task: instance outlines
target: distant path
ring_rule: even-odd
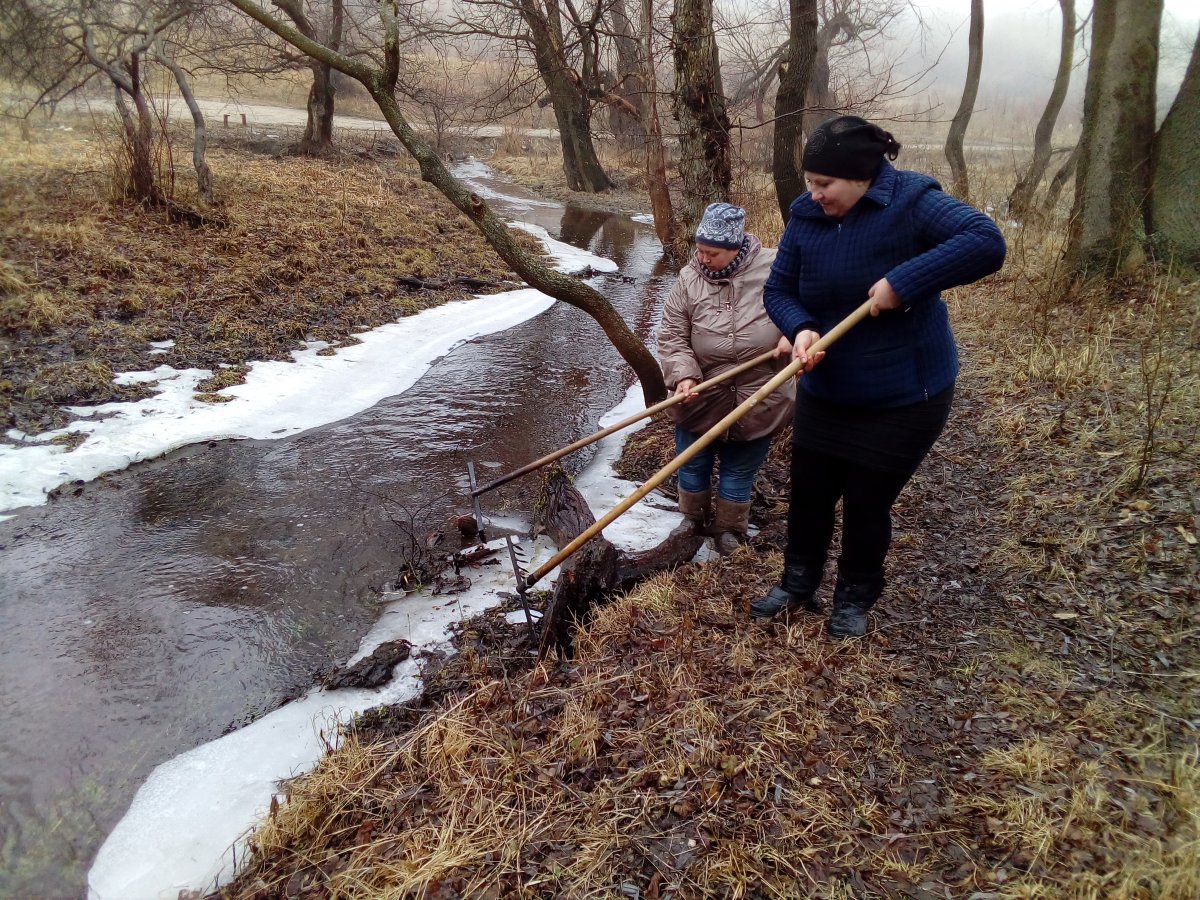
[[[245,102],[230,99],[224,100],[198,99],[198,103],[210,127],[219,127],[227,114],[231,126],[241,126],[244,114],[246,126],[278,125],[304,128],[307,121],[306,109]],[[334,128],[393,135],[385,120],[334,114]],[[505,127],[498,124],[481,125],[465,125],[448,130],[460,135],[487,138],[502,137]],[[75,103],[80,111],[103,111],[112,106],[101,99],[80,98]],[[180,100],[173,100],[169,108],[170,118],[189,120],[190,116],[187,106]],[[521,129],[522,133],[535,137],[557,138],[557,129],[540,128],[536,129]],[[418,130],[425,129],[413,123]]]

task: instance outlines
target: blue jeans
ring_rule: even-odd
[[[768,454],[772,437],[765,436],[748,441],[717,440],[705,447],[678,471],[678,485],[683,490],[695,493],[705,493],[710,489],[714,465],[719,458],[718,496],[732,502],[750,502],[757,472]],[[676,455],[689,447],[699,438],[700,434],[675,426]]]

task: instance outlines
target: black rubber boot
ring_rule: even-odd
[[[767,618],[775,616],[785,611],[802,611],[819,614],[821,610],[815,599],[815,594],[822,578],[822,567],[803,565],[786,565],[780,583],[767,594],[753,601],[750,606],[751,616],[757,618]]]
[[[863,576],[852,576],[840,572],[835,589],[832,613],[828,623],[828,633],[835,638],[863,637],[866,633],[868,612],[882,593],[886,582],[882,574]]]

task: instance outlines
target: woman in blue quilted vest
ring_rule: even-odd
[[[957,350],[941,291],[980,279],[1000,269],[1006,254],[1005,241],[990,217],[944,193],[934,178],[892,167],[901,146],[889,132],[856,116],[840,116],[818,126],[807,141],[802,160],[808,191],[795,201],[764,291],[764,307],[783,335],[793,341],[793,358],[804,363],[795,406],[787,550],[781,583],[750,605],[754,616],[767,617],[791,610],[821,611],[815,600],[834,530],[836,505],[842,502],[842,540],[828,632],[837,638],[865,635],[868,614],[885,587],[884,563],[892,538],[891,507],[944,428],[950,412],[958,366]],[[809,346],[870,297],[872,315],[846,334],[828,353],[807,354]]]

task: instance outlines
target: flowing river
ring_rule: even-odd
[[[307,690],[318,674],[351,657],[380,613],[380,592],[397,574],[397,561],[411,535],[406,527],[469,510],[467,463],[474,460],[481,482],[594,431],[599,417],[625,394],[627,369],[590,317],[562,303],[521,324],[462,345],[437,360],[411,388],[347,419],[274,440],[206,441],[75,487],[45,506],[25,508],[0,525],[0,777],[0,897],[82,897],[90,861],[156,765],[251,722]],[[641,337],[649,341],[670,278],[651,226],[618,215],[534,201],[475,167],[465,172],[503,215],[543,227],[561,240],[617,262],[620,273],[594,281]],[[530,505],[529,484],[517,484],[487,498],[490,511],[521,518]]]

